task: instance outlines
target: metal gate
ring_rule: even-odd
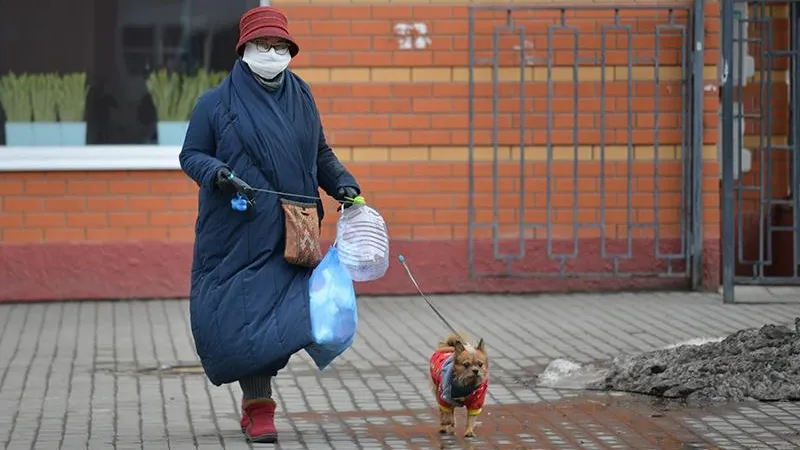
[[[799,163],[797,114],[800,103],[798,72],[800,45],[797,26],[800,1],[740,0],[725,0],[722,5],[721,124],[722,161],[723,285],[725,302],[732,302],[734,298],[734,284],[800,284],[798,240],[800,196],[796,195]]]
[[[702,248],[700,215],[702,148],[703,3],[698,0],[694,6],[566,6],[544,5],[520,6],[472,6],[469,17],[469,186],[468,266],[471,277],[536,277],[554,279],[625,278],[636,281],[674,279],[678,285],[699,284],[699,258]]]

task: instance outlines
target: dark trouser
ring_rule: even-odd
[[[243,401],[267,398],[272,398],[272,393],[271,382],[273,377],[277,375],[278,371],[284,368],[288,363],[290,356],[274,365],[262,374],[248,377],[238,380],[243,393]]]

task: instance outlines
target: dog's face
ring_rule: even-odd
[[[454,347],[454,353],[453,370],[454,378],[463,386],[476,386],[482,383],[487,374],[488,366],[488,359],[483,339],[481,339],[477,346],[467,345],[459,341]]]

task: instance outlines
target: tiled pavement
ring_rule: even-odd
[[[651,403],[622,396],[594,395],[536,387],[531,382],[549,361],[561,357],[587,362],[610,358],[622,352],[639,352],[694,338],[720,336],[737,329],[769,323],[787,323],[800,314],[800,304],[759,304],[724,306],[716,295],[640,293],[617,295],[439,297],[434,300],[456,325],[486,339],[492,360],[492,387],[476,441],[438,437],[433,416],[434,408],[424,377],[428,353],[446,331],[420,298],[362,298],[359,336],[353,348],[323,374],[315,370],[305,355],[297,355],[277,380],[276,392],[280,410],[280,449],[391,449],[674,448],[800,448],[800,405],[791,403],[743,404],[708,410],[661,409]],[[187,320],[187,302],[175,301],[28,304],[0,305],[0,444],[10,449],[133,449],[248,448],[238,428],[239,386],[213,387],[190,366],[180,373],[155,370],[161,366],[196,363]]]

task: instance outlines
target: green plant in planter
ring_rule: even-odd
[[[227,74],[223,72],[212,72],[201,70],[194,76],[180,75],[162,69],[151,74],[147,82],[148,88],[156,107],[158,120],[165,122],[187,122],[199,97],[209,89],[219,84]]]
[[[179,74],[175,73],[169,73],[167,70],[164,69],[151,73],[147,81],[147,86],[156,108],[158,121],[181,121],[185,120],[176,113],[175,106],[176,100],[180,97],[181,85],[181,78]]]
[[[225,72],[219,71],[214,72],[209,72],[209,84],[208,89],[215,87],[221,83],[225,78],[228,74]]]
[[[200,72],[194,76],[183,76],[181,81],[181,91],[179,96],[175,100],[175,114],[184,121],[188,120],[197,100],[204,91],[205,93],[206,75],[204,72]]]
[[[31,76],[25,74],[17,75],[12,73],[0,77],[0,100],[8,122],[31,122],[33,117],[33,111],[31,97],[31,89],[32,81]]]
[[[59,94],[60,77],[56,74],[51,73],[49,74],[39,74],[31,76],[32,82],[30,90],[33,110],[33,118],[34,122],[57,122],[56,100]]]
[[[56,100],[56,107],[59,118],[61,122],[80,122],[84,121],[88,87],[85,73],[73,73],[65,75],[59,79]]]

